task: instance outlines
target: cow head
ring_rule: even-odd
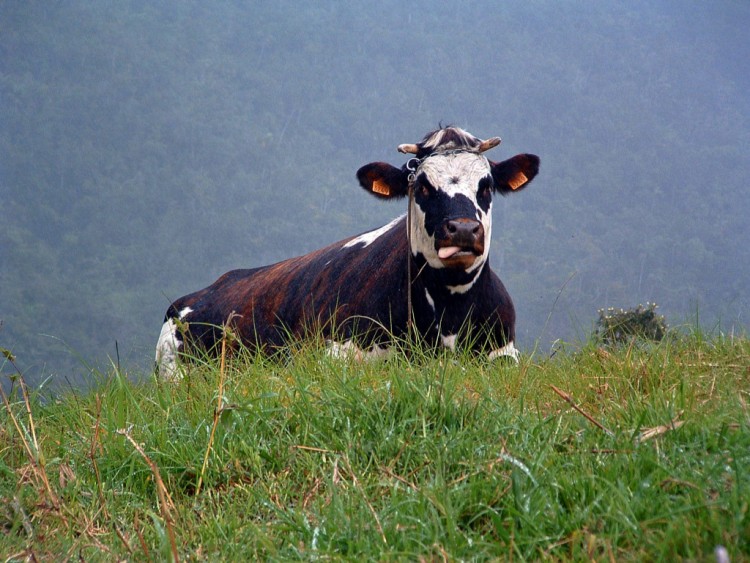
[[[507,194],[520,191],[538,174],[539,158],[535,155],[521,154],[501,162],[490,161],[481,153],[501,143],[499,137],[483,141],[456,127],[446,127],[428,134],[420,143],[399,145],[399,151],[416,155],[400,169],[386,163],[378,162],[365,165],[357,173],[360,184],[366,190],[379,197],[388,199],[408,196],[410,187],[412,191],[410,241],[412,254],[419,259],[420,255],[432,268],[460,270],[472,275],[478,273],[486,262],[489,252],[492,222],[491,215],[492,197],[494,193]]]

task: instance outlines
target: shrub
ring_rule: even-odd
[[[657,304],[648,302],[645,307],[641,305],[627,310],[611,308],[598,310],[599,318],[597,322],[596,337],[606,344],[616,344],[625,343],[635,339],[658,341],[662,340],[666,333],[668,326],[663,315],[656,314]]]

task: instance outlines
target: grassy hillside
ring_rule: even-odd
[[[92,392],[45,401],[32,395],[27,403],[17,380],[0,421],[0,555],[11,560],[79,558],[87,560],[244,559],[551,559],[555,560],[712,559],[715,546],[724,545],[733,561],[750,560],[750,342],[745,338],[707,337],[699,333],[664,340],[660,345],[604,350],[593,343],[548,357],[526,356],[517,368],[454,355],[399,354],[387,362],[365,364],[329,359],[319,349],[301,349],[281,361],[239,357],[192,366],[189,377],[174,386],[149,380],[136,385],[116,371],[102,376]]]

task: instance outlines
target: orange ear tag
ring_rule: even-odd
[[[528,182],[527,176],[522,172],[518,172],[514,177],[508,180],[508,184],[511,189],[515,190],[519,188]]]
[[[375,180],[372,184],[372,191],[379,194],[387,196],[390,195],[390,189],[388,185],[379,180]]]

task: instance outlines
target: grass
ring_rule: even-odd
[[[712,560],[715,546],[724,545],[733,561],[750,560],[750,340],[708,337],[697,332],[657,344],[603,350],[592,343],[547,357],[525,357],[517,368],[460,355],[398,354],[387,361],[362,364],[328,357],[319,349],[300,349],[282,361],[240,355],[227,362],[198,362],[180,383],[132,382],[116,370],[98,379],[92,391],[46,400],[33,393],[27,402],[18,380],[0,419],[0,554],[7,560],[137,560],[381,560],[536,559],[559,560]]]

